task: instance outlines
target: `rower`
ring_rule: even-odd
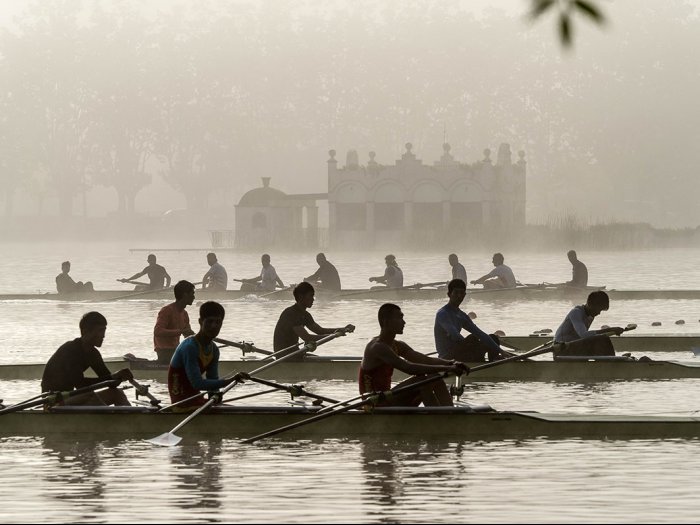
[[[569,286],[584,288],[588,285],[588,273],[586,265],[577,258],[577,254],[575,250],[569,250],[567,253],[567,257],[572,265],[572,280],[565,283]]]
[[[504,264],[504,256],[500,253],[495,253],[492,258],[492,262],[495,268],[492,271],[476,280],[472,280],[470,284],[482,284],[485,289],[496,289],[515,288],[517,283],[511,268]]]
[[[149,279],[149,285],[136,285],[135,290],[140,291],[161,289],[165,287],[170,288],[171,278],[163,266],[156,263],[156,256],[153,254],[149,254],[147,258],[148,265],[141,271],[128,278],[122,279],[118,279],[119,282],[129,283],[142,276],[147,275]]]
[[[369,278],[369,282],[376,282],[384,285],[389,288],[399,288],[403,287],[403,274],[397,263],[394,255],[390,254],[385,257],[386,268],[383,276],[371,277]],[[372,287],[372,289],[379,288],[384,288],[382,287]]]
[[[106,318],[98,312],[93,311],[85,314],[81,319],[79,325],[81,336],[60,346],[48,361],[43,373],[41,387],[43,392],[58,391],[64,392],[96,384],[108,380],[114,379],[122,381],[134,379],[131,370],[126,367],[112,374],[105,364],[100,352],[97,348],[101,346],[104,340],[107,324]],[[101,392],[89,392],[64,399],[64,405],[78,405],[101,406],[105,405],[130,406],[129,402],[121,389],[113,387]],[[86,378],[83,374],[89,367],[96,374],[97,378]]]
[[[340,332],[344,333],[353,331],[355,327],[350,323],[342,328],[324,328],[317,324],[308,310],[314,304],[315,291],[313,286],[307,282],[302,282],[294,288],[293,293],[296,303],[288,307],[282,312],[275,327],[273,346],[275,352],[288,348],[289,352],[281,353],[278,358],[298,350],[293,346],[298,344],[300,338],[306,343],[314,343],[329,334]],[[303,354],[290,359],[303,360]],[[308,333],[307,328],[315,333]]]
[[[60,294],[66,294],[88,292],[94,291],[92,282],[89,281],[84,283],[82,281],[76,282],[69,276],[71,265],[70,261],[63,261],[61,267],[61,273],[55,277],[57,292]]]
[[[555,343],[569,343],[556,355],[563,356],[615,356],[615,350],[608,334],[621,335],[625,330],[620,327],[612,327],[596,330],[589,330],[594,318],[602,312],[609,310],[609,296],[603,291],[594,291],[588,295],[586,304],[574,307],[569,313],[556,331],[554,338]]]
[[[276,270],[271,264],[270,255],[264,253],[261,257],[262,270],[259,276],[245,279],[241,279],[241,290],[245,291],[260,292],[270,292],[275,290],[277,286],[284,288],[284,284],[277,274]]]
[[[459,261],[458,256],[453,253],[448,256],[448,261],[451,267],[452,279],[460,279],[466,283],[468,282],[466,269]]]
[[[412,376],[395,386],[397,387],[411,384],[426,378],[424,375],[443,372],[452,372],[458,375],[468,371],[468,367],[460,362],[430,357],[418,352],[402,341],[396,340],[396,335],[402,334],[406,323],[401,308],[394,304],[386,303],[379,308],[378,315],[380,334],[369,342],[365,349],[359,371],[359,390],[361,394],[372,392],[384,392],[390,390],[393,371],[397,369]],[[426,406],[452,406],[453,402],[446,383],[440,378],[416,390],[394,396],[390,396],[377,406],[418,406],[422,403]]]
[[[310,276],[305,278],[304,281],[308,282],[317,288],[325,290],[336,291],[341,291],[341,284],[338,272],[335,266],[327,260],[324,253],[317,253],[316,260],[319,266],[318,270]]]
[[[228,280],[227,273],[224,267],[218,262],[216,254],[212,252],[207,254],[207,263],[209,264],[210,268],[205,274],[202,279],[202,288],[217,291],[225,291],[227,288]]]
[[[460,279],[454,279],[448,283],[448,303],[439,309],[436,314],[434,326],[434,336],[436,348],[439,358],[464,362],[484,362],[487,353],[489,361],[499,360],[504,357],[498,336],[494,334],[489,335],[479,329],[470,316],[459,308],[466,295],[466,283]],[[471,333],[465,338],[460,333],[462,328]]]
[[[160,309],[154,329],[154,349],[157,354],[159,364],[169,364],[176,349],[180,342],[180,336],[187,337],[194,335],[186,307],[192,305],[195,298],[195,285],[182,279],[174,287],[175,302],[167,305]]]
[[[199,312],[199,322],[200,328],[197,334],[182,341],[178,346],[170,363],[168,371],[168,388],[172,403],[181,402],[194,396],[200,392],[215,391],[230,384],[235,378],[220,379],[218,371],[219,357],[219,349],[212,339],[217,337],[221,329],[225,315],[225,311],[222,305],[216,302],[210,301],[201,304]],[[204,405],[206,401],[203,395],[180,404],[180,407],[192,407]]]

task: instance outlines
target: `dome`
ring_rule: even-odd
[[[287,195],[282,191],[269,187],[270,177],[262,177],[263,187],[254,189],[249,191],[243,195],[237,206],[260,207],[275,206],[286,199]]]

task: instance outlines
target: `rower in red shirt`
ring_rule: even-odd
[[[458,376],[469,369],[461,362],[433,358],[416,351],[403,341],[396,340],[396,334],[402,334],[406,322],[399,306],[388,303],[381,306],[378,313],[380,328],[380,334],[369,342],[365,349],[359,372],[359,389],[361,394],[369,392],[383,392],[391,389],[391,381],[394,368],[413,376],[395,386],[397,387],[411,384],[425,378],[425,375],[450,371]],[[453,401],[445,382],[440,378],[414,391],[405,392],[382,401],[380,406],[419,406],[422,402],[424,406],[453,406]]]
[[[154,328],[154,348],[157,354],[159,363],[168,364],[180,342],[180,336],[187,337],[194,335],[186,308],[193,303],[195,296],[195,285],[185,280],[178,282],[174,287],[175,302],[169,304],[161,309],[158,314],[157,321]]]

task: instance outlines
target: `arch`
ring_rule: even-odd
[[[392,180],[388,180],[379,184],[374,188],[373,197],[374,202],[381,203],[402,203],[406,201],[406,192],[404,187],[396,181]]]
[[[354,181],[349,181],[341,184],[333,191],[333,201],[341,203],[365,203],[367,200],[367,189],[361,184]]]

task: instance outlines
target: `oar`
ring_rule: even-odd
[[[139,395],[140,395],[148,398],[152,406],[160,407],[161,401],[153,396],[149,391],[149,387],[146,385],[142,385],[132,378],[128,381],[135,388],[136,396],[137,400]]]
[[[227,340],[220,338],[216,338],[213,340],[223,346],[231,346],[238,349],[242,350],[244,355],[247,352],[256,353],[260,353],[268,356],[273,354],[272,351],[260,349],[255,347],[253,343],[239,342],[235,342]]]
[[[247,374],[246,379],[263,385],[272,387],[272,388],[284,391],[290,394],[292,398],[297,397],[308,397],[319,401],[331,403],[338,403],[337,400],[306,391],[303,385],[287,385],[251,376]]]
[[[257,297],[263,298],[267,297],[283,292],[293,290],[296,285],[294,284],[263,294],[262,294]]]
[[[10,406],[0,410],[0,415],[6,414],[41,405],[52,405],[57,403],[64,399],[69,398],[99,389],[118,386],[121,382],[120,380],[112,379],[70,391],[58,391],[46,392],[34,397],[29,400]]]
[[[374,405],[379,401],[388,397],[416,389],[440,379],[447,379],[453,372],[444,372],[436,375],[431,375],[414,383],[398,387],[385,392],[375,392],[363,394],[360,401],[354,403],[352,402],[356,397],[331,407],[327,407],[324,412],[298,422],[290,424],[244,440],[243,443],[253,443],[259,440],[279,434],[314,422],[370,404]],[[477,371],[521,359],[552,351],[554,343],[550,342],[524,354],[488,363],[471,368],[469,372]]]
[[[117,282],[121,282],[121,283],[137,285],[144,286],[150,286],[150,283],[141,282],[133,280],[125,279],[116,279]]]
[[[142,295],[144,295],[165,292],[172,290],[174,287],[174,285],[168,287],[157,289],[152,289],[135,292],[115,297],[104,299],[98,299],[91,301],[93,302],[97,301],[101,302],[112,301],[130,298]],[[195,287],[203,282],[195,282],[197,283],[192,283]]]
[[[183,439],[174,433],[179,430],[201,413],[214,404],[218,400],[222,399],[224,394],[241,382],[237,378],[219,392],[214,395],[203,405],[196,410],[176,426],[170,431],[148,440],[147,441],[153,444],[163,446],[175,446]],[[302,352],[307,352],[305,345],[296,351],[272,361],[258,368],[246,375],[255,375],[273,366]],[[316,341],[316,346],[320,345],[335,338],[346,334],[343,332],[336,332]]]
[[[416,283],[412,285],[408,285],[394,288],[395,287],[373,288],[375,289],[360,290],[349,292],[342,293],[342,291],[335,297],[347,297],[351,296],[378,292],[378,293],[395,291],[412,290],[419,289],[423,287],[436,286],[441,284],[445,284],[445,281],[438,281],[440,282],[426,283],[427,284],[420,283]]]

